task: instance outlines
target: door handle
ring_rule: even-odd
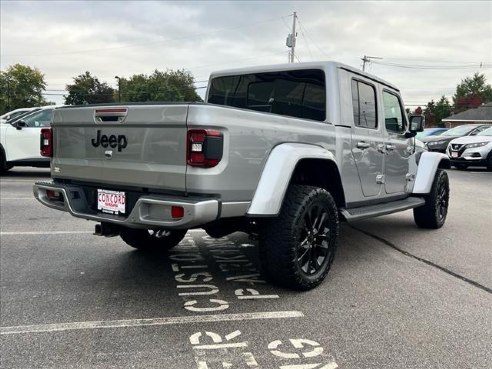
[[[378,152],[383,153],[385,152],[385,145],[381,143],[380,142],[377,146]]]
[[[359,141],[357,144],[357,148],[362,149],[366,149],[370,147],[370,144],[363,141]]]
[[[387,144],[386,146],[386,150],[391,151],[395,149],[396,147],[395,145],[391,144]]]

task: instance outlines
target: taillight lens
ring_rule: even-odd
[[[53,155],[53,138],[52,129],[50,128],[43,128],[42,130],[41,128],[40,143],[40,152],[41,156],[48,157],[52,157]]]
[[[172,206],[171,209],[171,217],[174,219],[179,219],[184,217],[184,208],[180,206]]]
[[[222,159],[223,151],[223,136],[221,132],[217,130],[207,129],[189,129],[187,137],[187,161],[188,165],[196,167],[203,167],[208,168],[217,166]]]

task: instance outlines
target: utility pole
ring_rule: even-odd
[[[121,102],[121,83],[120,83],[121,81],[119,76],[116,76],[113,78],[117,79],[118,83],[118,102]]]
[[[360,59],[363,61],[362,70],[365,71],[365,69],[366,63],[370,63],[371,61],[371,59],[384,59],[381,57],[371,56],[367,56],[365,54],[363,58]]]
[[[6,76],[7,88],[7,111],[8,111],[12,110],[10,108],[10,81],[8,76]]]
[[[290,48],[288,59],[289,63],[294,63],[295,52],[296,36],[296,25],[297,13],[293,11],[293,16],[292,33],[287,36],[286,42],[286,46]]]

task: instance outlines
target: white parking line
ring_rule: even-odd
[[[93,231],[24,231],[22,232],[0,232],[0,236],[13,235],[49,235],[68,234],[92,234],[95,232]]]
[[[24,334],[29,333],[52,332],[75,330],[97,329],[120,328],[144,326],[203,323],[212,322],[241,321],[250,320],[273,319],[298,318],[305,316],[301,311],[275,311],[273,312],[257,312],[249,313],[227,314],[204,315],[196,316],[171,317],[142,319],[102,321],[94,321],[65,323],[2,327],[0,329],[0,335]]]

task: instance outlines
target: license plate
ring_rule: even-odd
[[[112,191],[108,190],[98,189],[97,197],[97,201],[98,205],[97,209],[103,212],[116,215],[121,214],[125,214],[126,206],[126,196],[125,192],[117,191]]]
[[[451,157],[456,158],[458,157],[458,153],[456,152],[451,152]]]

